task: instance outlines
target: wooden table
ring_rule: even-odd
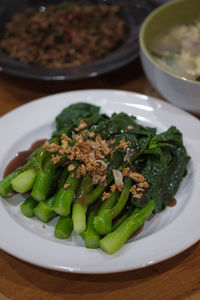
[[[80,275],[68,273],[64,273],[43,269],[23,262],[1,251],[0,252],[0,300],[9,299],[36,299],[40,300],[47,299],[68,299],[72,300],[79,299],[104,299],[108,300],[117,299],[157,300],[178,299],[200,299],[200,242],[189,248],[189,249],[174,257],[168,260],[147,268],[122,273],[103,275]],[[103,76],[99,78],[68,83],[52,83],[18,79],[7,75],[0,75],[0,116],[11,110],[21,105],[39,97],[59,92],[80,89],[103,88],[128,90],[155,96],[160,97],[153,89],[143,74],[139,61],[132,63],[120,70]]]

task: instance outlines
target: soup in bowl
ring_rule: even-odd
[[[150,14],[143,23],[140,32],[140,41],[141,59],[144,70],[149,80],[157,91],[166,99],[176,105],[193,113],[200,114],[200,27],[200,0],[175,0],[161,6]]]

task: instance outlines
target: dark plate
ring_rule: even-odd
[[[124,43],[117,49],[109,55],[104,58],[88,64],[74,67],[62,68],[51,68],[27,65],[11,59],[0,50],[0,70],[7,73],[17,76],[42,80],[52,80],[56,81],[65,80],[74,80],[93,77],[112,71],[121,67],[138,57],[139,52],[138,39],[138,34],[141,23],[150,12],[158,6],[160,0],[123,0],[119,1],[115,0],[100,0],[94,2],[97,3],[107,3],[110,5],[115,4],[120,2],[124,3],[121,15],[126,21],[127,34]],[[45,1],[31,0],[0,0],[0,23],[1,27],[0,34],[0,38],[2,37],[5,23],[8,21],[11,16],[17,12],[21,12],[28,7],[36,6],[44,6],[47,4],[55,4],[64,1],[43,0]],[[94,3],[93,1],[77,1],[80,2],[90,2]]]

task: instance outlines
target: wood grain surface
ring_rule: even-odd
[[[102,275],[81,275],[69,273],[63,273],[40,268],[21,261],[0,250],[0,300],[14,299],[18,300],[25,299],[67,299],[74,300],[85,299],[92,300],[97,299],[106,300],[119,299],[156,300],[181,299],[200,300],[200,243],[197,243],[185,251],[174,257],[158,264],[142,269],[121,273]],[[119,89],[133,91],[161,98],[153,89],[143,74],[139,60],[138,60],[121,69],[101,77],[75,82],[63,82],[59,83],[43,82],[12,77],[7,75],[0,75],[0,114],[1,116],[15,108],[34,99],[54,93],[73,90],[98,88]]]

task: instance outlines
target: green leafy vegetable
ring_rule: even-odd
[[[95,117],[98,115],[100,109],[101,108],[87,103],[75,103],[77,104],[73,104],[63,110],[56,118],[56,127],[58,132],[64,128],[67,128],[75,125],[75,126],[79,124],[80,120],[84,120],[92,116]]]
[[[57,238],[63,239],[69,237],[73,229],[77,234],[81,234],[87,248],[100,248],[109,254],[116,252],[139,227],[143,225],[150,215],[164,210],[169,203],[170,199],[175,195],[183,178],[186,174],[189,157],[184,146],[181,132],[172,125],[167,131],[157,134],[155,128],[145,127],[137,124],[136,118],[125,113],[115,113],[110,117],[100,113],[99,107],[86,103],[77,103],[65,108],[56,118],[57,131],[53,134],[48,144],[37,149],[29,158],[27,164],[18,169],[0,182],[0,194],[4,197],[14,190],[23,193],[30,191],[30,195],[21,206],[22,213],[29,218],[35,216],[40,220],[45,223],[59,215],[60,217],[56,225],[54,233]]]
[[[155,204],[155,212],[158,212],[164,209],[168,204],[172,196],[174,196],[177,191],[182,179],[186,173],[186,167],[188,162],[190,158],[187,154],[185,147],[183,146],[182,135],[179,130],[172,126],[165,132],[153,137],[150,142],[148,148],[145,150],[137,163],[138,165],[138,171],[141,172],[150,184],[150,188],[148,192],[145,196],[147,202],[152,199],[154,200]],[[140,199],[139,201],[135,201],[134,203],[139,206],[140,201],[144,206],[144,199]]]

